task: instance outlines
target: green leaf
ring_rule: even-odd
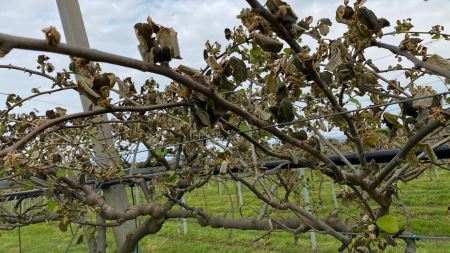
[[[67,230],[67,228],[69,224],[70,223],[69,218],[68,216],[64,216],[60,222],[59,224],[59,228],[62,232],[66,232]]]
[[[370,99],[374,104],[378,104],[379,102],[378,96],[377,96],[374,94],[373,93],[370,97]]]
[[[276,99],[278,103],[282,101],[280,100],[284,100],[283,99],[288,97],[288,91],[287,86],[283,84],[284,85],[280,85],[277,90],[276,95]]]
[[[348,101],[356,105],[359,110],[361,108],[361,104],[358,100],[354,98],[350,98]]]
[[[399,231],[399,225],[396,218],[394,216],[390,215],[386,215],[377,219],[377,226],[382,230],[388,233],[392,234],[398,231]]]
[[[286,48],[282,50],[284,51],[283,52],[287,55],[289,56],[290,55],[294,52],[293,51],[291,48]]]
[[[57,207],[57,203],[53,200],[49,200],[47,206],[47,211],[50,212],[54,211]]]
[[[383,118],[385,122],[389,128],[397,128],[401,127],[401,125],[398,121],[398,116],[391,114],[387,112],[383,114]]]
[[[364,144],[371,146],[375,146],[377,143],[379,138],[378,134],[371,132],[373,133],[370,133],[364,136],[363,139]]]
[[[81,244],[83,241],[83,236],[85,235],[81,234],[78,238],[76,242],[76,245]]]
[[[237,83],[240,83],[246,80],[247,78],[247,68],[244,62],[236,57],[231,57],[229,61],[229,63],[233,71],[232,74],[233,77]]]
[[[432,39],[440,39],[441,35],[440,37],[440,34],[436,34],[432,36]]]
[[[209,115],[206,111],[201,108],[197,106],[195,106],[195,111],[197,115],[201,121],[203,125],[208,126],[210,126],[210,119]]]
[[[176,182],[178,177],[177,176],[176,172],[174,171],[167,171],[166,173],[165,171],[165,175],[164,182],[167,183],[172,183]]]
[[[274,72],[271,72],[268,77],[266,87],[268,92],[271,93],[275,93],[278,89],[279,86],[276,75]]]
[[[304,141],[308,139],[308,136],[305,130],[301,130],[296,132],[291,133],[291,136],[299,140]]]
[[[281,101],[278,113],[278,118],[277,116],[278,123],[284,123],[288,122],[293,121],[293,120],[295,116],[295,111],[294,107],[290,101],[286,98],[285,98]]]
[[[220,84],[219,89],[221,92],[222,90],[229,91],[233,90],[235,88],[233,84],[233,83],[230,82],[226,77],[227,76],[221,76],[220,80]],[[236,78],[235,79],[237,82]]]
[[[63,169],[59,169],[58,171],[57,169],[56,176],[57,178],[61,178],[65,176],[65,171]]]
[[[165,175],[169,178],[171,178],[175,176],[175,171],[171,171],[173,170],[165,172]]]
[[[159,156],[163,156],[167,155],[168,151],[167,149],[156,149],[155,152],[155,154]]]
[[[239,126],[240,131],[245,132],[249,130],[249,128],[247,124],[245,123],[241,123]]]
[[[250,51],[250,53],[251,55],[257,57],[255,56],[260,56],[265,52],[258,46],[254,46]]]

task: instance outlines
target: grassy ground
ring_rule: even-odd
[[[172,220],[166,222],[161,231],[156,235],[147,236],[140,244],[141,252],[288,252],[311,252],[309,234],[300,235],[296,243],[292,235],[284,232],[274,232],[268,238],[254,242],[258,238],[263,235],[264,231],[244,231],[221,229],[202,228],[193,221],[188,219],[188,230],[187,235],[183,235],[183,227],[179,221]],[[401,185],[401,197],[414,218],[413,227],[416,234],[423,235],[450,236],[450,215],[448,208],[450,201],[450,193],[448,186],[450,182],[450,173],[441,171],[439,181],[433,171],[429,171],[416,181]],[[64,233],[59,231],[57,224],[39,224],[22,228],[20,230],[22,246],[22,252],[64,252],[72,237],[71,229]],[[187,197],[186,202],[194,206],[201,207],[217,214],[239,217],[239,210],[234,209],[232,215],[231,208],[231,201],[235,207],[238,201],[236,194],[235,184],[227,184],[227,189],[222,187],[222,195],[219,195],[217,184],[213,183],[203,188],[191,193]],[[19,252],[19,229],[0,232],[0,252],[9,253]],[[436,241],[424,240],[418,242],[418,252],[450,252],[450,241]],[[339,245],[332,237],[317,234],[318,252],[336,252]],[[244,206],[241,210],[244,215],[254,215],[261,204],[244,189]],[[331,196],[331,185],[328,181],[323,184],[322,195],[323,204],[318,212],[328,211],[334,208]],[[318,177],[315,176],[310,183],[312,204],[318,208]],[[78,231],[74,237],[74,241],[68,252],[87,252],[85,243],[75,244],[82,231]],[[109,252],[114,252],[114,244],[111,232],[108,233]],[[388,252],[404,252],[402,247],[395,250],[391,248]],[[346,208],[339,207],[342,213],[349,212]],[[394,213],[400,215],[399,208],[393,208]],[[72,231],[77,230],[76,226],[72,224]]]

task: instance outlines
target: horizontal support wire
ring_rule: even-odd
[[[419,240],[429,240],[446,241],[450,241],[450,237],[446,236],[442,236],[426,235],[421,235],[413,234],[409,235],[405,234],[406,235],[401,234],[397,236],[394,238],[413,239],[416,241]],[[343,234],[355,236],[359,235],[358,233],[352,232],[347,232],[343,231],[345,232],[337,232]],[[312,229],[309,230],[309,232],[326,232],[324,231],[319,231]]]
[[[391,105],[404,103],[429,98],[448,95],[450,92],[443,92],[437,94],[405,99],[382,104],[369,106],[364,108],[357,109],[325,115],[319,116],[278,124],[274,124],[260,128],[253,128],[242,131],[231,132],[229,135],[252,132],[269,128],[289,125],[311,121],[341,115],[348,113],[352,113]],[[368,162],[373,158],[376,162],[383,163],[388,162],[396,155],[399,150],[383,150],[381,151],[373,151],[368,153],[367,156]],[[154,148],[129,152],[126,155],[141,153],[164,148],[181,145],[204,141],[222,137],[222,134],[213,136],[186,141],[168,145],[160,146]],[[292,168],[307,167],[310,163],[307,161],[301,161],[297,164],[291,164],[284,161],[269,161],[266,165],[268,170],[278,166],[282,163],[287,163],[282,168]],[[444,148],[436,149],[437,155],[440,159],[450,158],[450,152],[448,148]],[[13,183],[6,181],[0,181],[0,190],[10,188],[15,185]],[[350,154],[345,157],[353,164],[358,164],[359,162],[356,154]],[[160,174],[164,172],[165,167],[155,167],[150,169],[152,174]],[[338,165],[345,165],[339,156],[331,156],[330,159]],[[112,156],[104,158],[97,158],[96,161],[107,160],[125,156],[122,154],[120,155]],[[71,166],[91,163],[91,161],[84,162],[80,162],[72,163]],[[105,186],[116,184],[113,182],[121,180],[111,181],[103,182]],[[24,191],[34,195],[36,190],[29,191]],[[138,172],[143,169],[136,169],[136,174],[143,174]],[[4,193],[7,194],[16,194],[14,193]]]
[[[229,136],[234,135],[245,133],[253,132],[275,127],[279,127],[291,125],[299,123],[303,123],[311,121],[318,120],[331,117],[344,115],[348,113],[352,113],[393,105],[410,102],[423,99],[432,98],[440,96],[445,96],[450,94],[450,91],[444,92],[425,96],[421,96],[416,98],[409,98],[376,105],[369,106],[362,108],[340,112],[319,116],[312,117],[288,122],[284,123],[280,123],[268,125],[264,127],[255,128],[251,128],[247,130],[239,131],[232,131],[228,133]],[[103,161],[108,161],[117,158],[122,158],[129,155],[134,154],[143,153],[160,149],[182,145],[189,144],[206,141],[223,137],[223,135],[219,134],[201,138],[171,144],[163,145],[148,149],[134,151],[107,157],[99,157],[95,159],[96,162]],[[70,165],[80,165],[92,163],[91,161],[86,161],[84,162],[76,162]],[[443,109],[447,110],[448,108]]]
[[[306,159],[302,159],[295,163],[286,160],[266,161],[263,167],[259,169],[269,172],[274,169],[296,169],[310,166],[310,162]],[[367,153],[366,157],[368,161],[373,160],[378,163],[384,163],[389,162],[392,158],[396,156],[399,151],[398,149],[393,149],[391,150],[373,151]],[[133,169],[132,174],[142,176],[146,179],[163,174],[169,170],[164,166],[156,166],[158,167],[138,168]],[[46,189],[33,189],[33,190],[13,192],[4,193],[0,195],[8,200],[14,200],[14,198],[19,197],[26,198],[38,196],[44,193]],[[87,184],[96,185],[100,184],[103,188],[123,183],[134,184],[129,178],[119,178],[121,179],[102,181],[91,181]],[[433,149],[438,159],[446,159],[450,158],[450,147],[448,145]],[[15,184],[10,181],[0,182],[0,189],[14,188],[14,186],[18,187],[22,186],[19,184]],[[345,162],[341,160],[341,157],[335,155],[327,157],[339,166],[345,166]],[[357,158],[357,154],[348,154],[344,156],[353,164],[359,164],[359,159]],[[198,174],[204,174],[205,172],[204,167],[194,167],[191,172]],[[234,172],[242,172],[241,167],[234,167],[229,169]],[[219,168],[213,168],[211,172],[214,174],[219,174]],[[127,175],[131,173],[131,169],[125,169],[124,171]],[[417,150],[415,155],[419,155],[423,151]],[[173,172],[182,172],[176,169],[172,169]],[[426,160],[426,157],[422,157],[421,160]]]

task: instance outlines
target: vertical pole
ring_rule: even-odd
[[[78,47],[89,48],[89,44],[82,17],[78,0],[56,0],[67,44]],[[108,156],[112,153],[116,153],[110,148],[114,146],[112,145],[111,125],[100,125],[97,130],[98,132],[97,139],[102,139],[105,141],[95,141],[95,155],[94,160],[99,163],[109,167],[110,163]],[[122,183],[103,190],[105,200],[112,207],[120,211],[130,208],[125,187]],[[127,233],[133,232],[133,223],[128,221],[113,229],[116,244],[118,248],[125,241]],[[80,94],[83,110],[88,111],[91,107],[95,108],[90,100],[86,97]],[[106,120],[107,116],[103,114],[103,119]],[[78,76],[76,76],[77,81],[80,81]]]
[[[133,155],[131,167],[129,173],[130,177],[131,176],[133,175],[136,164],[136,157],[139,150],[139,143],[140,145],[139,141],[136,145],[136,147]],[[136,207],[139,203],[139,196],[136,194],[140,192],[139,191],[135,191],[135,187],[133,185],[131,188],[131,194],[134,207],[135,205]],[[134,253],[139,253],[140,251],[139,243],[138,241],[134,250]],[[138,225],[136,217],[134,220],[134,225],[135,229]]]
[[[439,170],[438,172],[438,167],[436,166],[434,166],[434,171],[437,179],[439,182],[440,177]]]
[[[264,203],[261,209],[260,208],[259,216],[258,214],[257,220],[259,220],[263,219],[266,214],[267,210],[269,206],[268,203],[264,202]],[[278,186],[277,184],[273,184],[270,189],[270,192],[273,194],[275,194],[277,190]]]
[[[133,175],[136,164],[136,157],[139,150],[139,143],[140,145],[139,141],[136,145],[136,147],[133,155],[131,167],[129,173],[130,177],[131,176]],[[138,195],[139,191],[135,191],[133,186],[132,188],[131,186],[132,195],[134,199],[135,205],[138,205],[139,203],[139,197]]]
[[[304,168],[300,168],[300,175],[302,179],[303,183],[303,193],[306,205],[306,209],[309,213],[311,209],[310,206],[309,191],[306,185],[306,181]],[[310,237],[312,249],[313,252],[317,252],[317,243],[315,233],[314,231],[310,231]]]
[[[182,218],[183,228],[184,235],[187,235],[187,220],[186,218]],[[181,199],[182,204],[183,203],[187,203],[185,201],[185,195],[183,195]]]
[[[220,176],[215,176],[216,178],[216,180],[218,187],[219,196],[222,196],[222,184],[221,186],[222,181]]]
[[[335,188],[334,182],[331,179],[331,187],[333,202],[336,209],[338,208],[338,204],[337,199]]]
[[[18,231],[19,247],[19,253],[20,253],[24,252],[22,250],[22,241],[21,228],[19,225]],[[23,201],[20,202],[19,211],[19,215],[22,215],[23,205]],[[21,199],[17,200],[20,201],[20,200]]]
[[[236,183],[237,191],[239,203],[239,208],[242,208],[243,204],[243,198],[242,191],[241,182],[239,181],[237,182]]]

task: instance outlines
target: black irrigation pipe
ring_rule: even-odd
[[[398,153],[400,149],[388,149],[390,150],[372,151],[367,153],[366,156],[367,161],[370,162],[373,160],[377,163],[387,163],[393,159]],[[441,147],[433,149],[438,159],[446,159],[450,158],[450,148],[448,144],[441,145]],[[310,160],[302,160],[297,164],[287,163],[280,168],[294,168],[307,167],[311,165]],[[355,165],[359,164],[359,159],[356,153],[344,155],[351,164]],[[328,158],[333,161],[336,165],[340,166],[344,166],[346,165],[339,156],[335,155],[336,156],[329,156]],[[284,161],[270,161],[265,163],[268,170],[273,169],[281,164]],[[424,151],[421,150],[416,151],[416,155],[418,155]],[[427,156],[420,159],[423,160],[428,160]]]
[[[419,235],[412,233],[410,234],[401,234],[396,236],[395,238],[409,239],[413,239],[414,241],[423,240],[429,240],[446,241],[450,241],[450,237],[446,236],[437,236],[423,235]],[[342,231],[344,232],[338,232],[340,233],[348,235],[357,236],[360,234],[353,232],[348,232]],[[309,232],[326,232],[324,231],[319,231],[312,229],[310,229]]]
[[[275,169],[291,169],[307,167],[311,166],[311,161],[303,159],[297,163],[293,163],[285,160],[267,161],[261,169],[268,171]],[[392,150],[373,151],[366,154],[367,161],[369,162],[373,160],[377,163],[387,163],[398,154],[399,149],[390,149]],[[25,191],[12,192],[0,194],[0,197],[9,201],[17,199],[32,198],[42,195],[46,189],[34,189]],[[163,165],[158,167],[144,168],[133,169],[133,174],[145,176],[149,177],[163,174],[168,171]],[[87,183],[95,186],[100,184],[100,187],[104,188],[118,184],[126,183],[133,185],[133,181],[131,179],[123,178],[125,179],[111,180],[101,182],[91,181]],[[435,148],[434,151],[438,159],[450,159],[450,149],[448,143],[438,148]],[[359,160],[356,154],[349,154],[345,156],[351,164],[359,164]],[[337,166],[344,166],[345,164],[339,156],[331,156],[329,157]],[[193,168],[194,173],[201,174],[204,172],[203,167]],[[232,172],[239,172],[241,168],[232,168]],[[212,174],[219,174],[219,170],[215,168]],[[125,174],[129,174],[130,169],[124,169]],[[423,151],[417,150],[415,155],[418,155]],[[425,156],[422,160],[427,160]]]

